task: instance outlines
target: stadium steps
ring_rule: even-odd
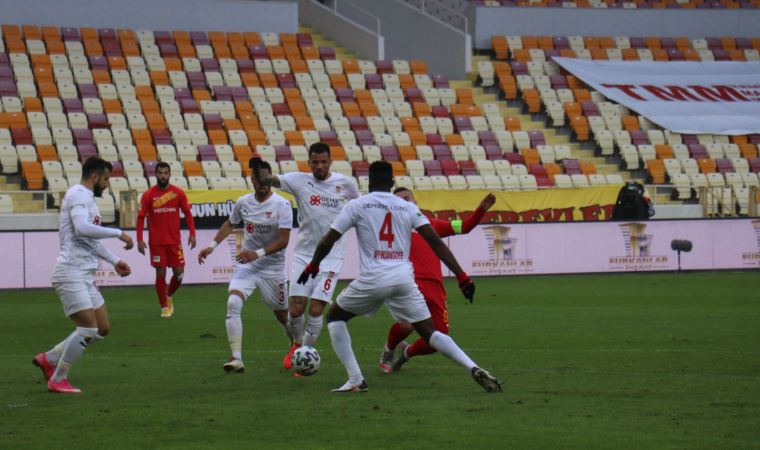
[[[334,47],[336,58],[340,60],[349,59],[359,59],[356,55],[349,51],[344,47],[341,46],[336,42],[327,38],[323,35],[317,32],[309,26],[299,26],[299,32],[311,34],[313,43],[315,47]]]
[[[19,176],[6,176],[0,176],[0,191],[8,192],[12,192],[13,209],[14,213],[38,213],[44,211],[44,200],[41,201],[41,194],[30,193],[22,191]]]

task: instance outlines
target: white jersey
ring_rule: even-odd
[[[293,172],[278,176],[281,184],[281,189],[293,195],[297,202],[299,225],[295,252],[310,259],[313,255],[317,245],[321,239],[329,230],[330,226],[348,201],[359,196],[353,180],[339,173],[331,172],[329,177],[325,180],[317,180],[311,173]],[[345,244],[341,241],[336,244],[330,253],[325,259],[325,268],[332,270],[332,266],[341,264],[344,254]]]
[[[357,199],[350,201],[332,225],[333,229],[343,234],[355,226],[360,250],[360,269],[359,280],[377,285],[398,285],[413,279],[413,270],[409,258],[411,232],[415,229],[429,223],[428,219],[423,215],[415,204],[406,201],[388,192],[373,192]]]
[[[113,255],[105,249],[99,241],[99,239],[110,237],[120,237],[121,230],[102,227],[98,227],[98,237],[89,237],[75,231],[74,220],[83,219],[87,224],[100,225],[100,214],[95,201],[93,192],[80,184],[77,184],[68,189],[60,207],[59,226],[59,254],[53,275],[54,280],[70,275],[91,272],[97,269],[100,256],[113,262]]]
[[[244,223],[244,239],[242,245],[243,250],[255,251],[266,247],[278,239],[280,229],[291,229],[293,220],[291,202],[279,195],[274,193],[262,203],[257,200],[254,193],[250,193],[241,197],[236,201],[229,219],[232,224]],[[284,277],[285,249],[267,255],[248,264],[253,271],[263,278],[275,278],[279,279]]]

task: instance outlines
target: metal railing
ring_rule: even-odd
[[[700,205],[702,205],[705,217],[730,217],[743,216],[756,217],[758,208],[757,201],[758,187],[753,186],[746,189],[746,199],[740,197],[736,189],[732,187],[698,187]]]
[[[469,33],[469,25],[467,17],[436,0],[403,0],[407,3],[426,14],[435,18],[467,34]]]
[[[378,17],[347,0],[334,0],[332,5],[334,12],[347,18],[370,30],[374,30],[379,37],[381,34],[381,22]]]

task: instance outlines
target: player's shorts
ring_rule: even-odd
[[[401,284],[389,286],[384,284],[380,286],[357,279],[351,282],[338,296],[336,302],[340,308],[357,315],[371,316],[384,304],[397,322],[415,323],[431,317],[429,310],[423,297],[415,283],[411,280]]]
[[[180,244],[158,245],[149,244],[151,264],[154,267],[184,267],[185,263],[182,247]]]
[[[96,310],[105,304],[104,299],[95,284],[91,276],[78,279],[73,279],[62,281],[53,281],[53,286],[62,304],[64,312],[68,317],[78,312],[89,309]]]
[[[440,281],[431,279],[415,279],[415,282],[424,298],[427,305],[430,311],[431,317],[436,330],[446,334],[449,332],[449,326],[447,304],[447,298],[445,289]]]
[[[235,290],[239,291],[245,295],[246,299],[258,288],[261,292],[261,296],[262,302],[272,310],[288,310],[288,289],[286,279],[283,274],[281,277],[273,279],[260,277],[248,264],[237,264],[235,271],[229,284],[229,291]]]
[[[310,277],[305,284],[298,284],[297,281],[303,271],[310,261],[301,255],[295,254],[291,264],[290,287],[290,295],[296,297],[303,297],[315,299],[331,303],[338,279],[337,277],[342,263],[338,264],[323,263],[320,268],[326,271],[320,271],[314,279]]]

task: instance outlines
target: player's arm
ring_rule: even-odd
[[[463,220],[458,220],[448,221],[437,219],[430,220],[431,225],[440,237],[445,237],[460,234],[467,234],[479,224],[485,214],[494,204],[496,199],[494,194],[489,193],[481,202],[476,210],[470,216]]]
[[[443,263],[455,274],[460,287],[466,299],[472,302],[474,296],[475,288],[474,284],[466,272],[463,271],[450,249],[446,246],[430,224],[425,224],[416,228],[417,232],[423,237]]]
[[[252,170],[253,176],[258,182],[262,184],[277,188],[282,188],[281,182],[279,177],[275,175],[267,175],[265,176],[260,173],[260,171],[262,160],[260,156],[256,155],[251,158],[249,162],[249,166]]]
[[[124,248],[126,250],[133,248],[133,242],[131,237],[125,232],[116,228],[110,228],[97,225],[90,223],[88,219],[88,211],[86,205],[82,204],[72,206],[70,211],[74,232],[78,236],[94,239],[117,238],[126,244]]]
[[[150,205],[146,198],[148,198],[147,193],[143,193],[141,197],[140,206],[138,210],[136,225],[136,235],[138,247],[139,252],[144,255],[145,251],[146,245],[143,238],[143,233],[145,218],[147,214],[148,209]]]
[[[203,264],[205,258],[213,252],[214,248],[231,234],[234,229],[234,225],[228,219],[219,229],[213,239],[206,248],[202,249],[198,256],[198,260],[199,264]]]
[[[276,252],[281,251],[288,246],[291,229],[287,228],[280,228],[278,231],[278,237],[275,241],[264,247],[255,251],[245,250],[241,250],[236,256],[236,262],[243,264],[248,263],[256,260],[257,259]]]
[[[188,244],[192,250],[196,247],[196,230],[192,213],[188,199],[184,191],[181,191],[181,196],[180,207],[185,217],[188,228],[190,235],[188,240]]]
[[[113,265],[115,270],[117,274],[123,277],[127,276],[131,273],[131,269],[129,265],[125,262],[121,260],[114,254],[103,245],[102,242],[98,242],[95,248],[95,251],[98,257],[108,262]]]
[[[309,277],[315,277],[319,270],[319,266],[321,262],[330,252],[335,244],[342,236],[340,232],[331,228],[322,238],[316,248],[312,259],[299,277],[297,281],[300,284],[305,284]]]

